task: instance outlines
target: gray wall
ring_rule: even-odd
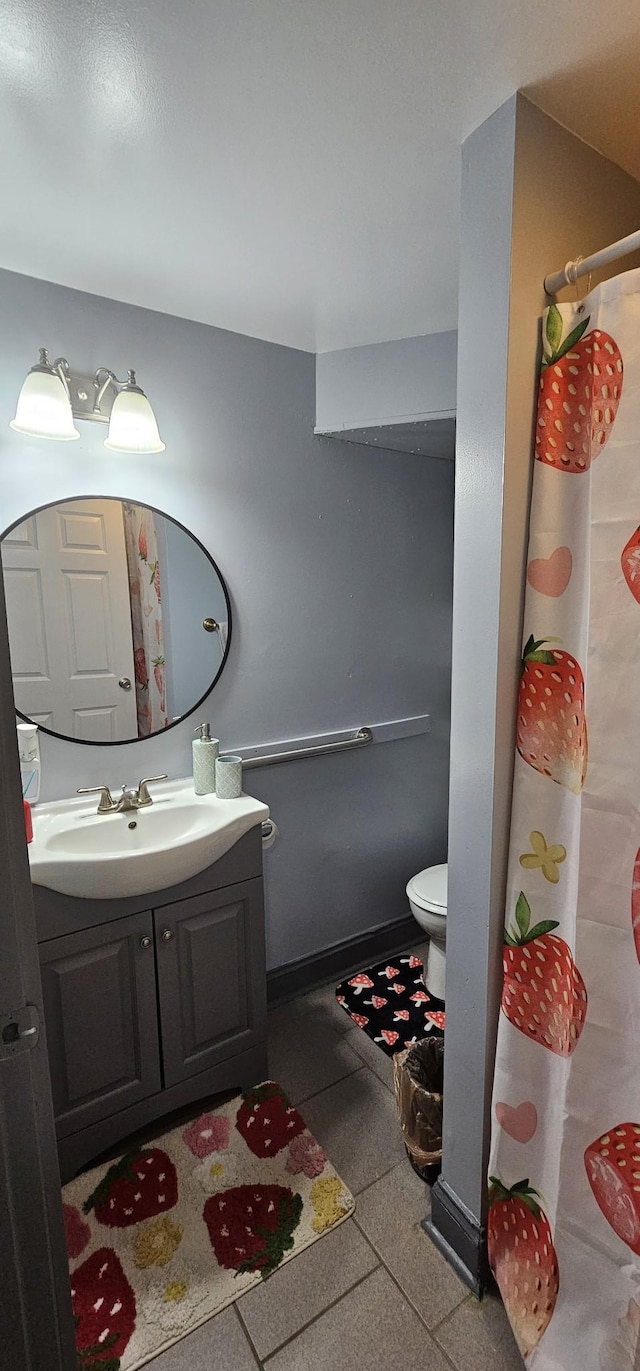
[[[515,706],[520,669],[522,609],[540,316],[546,304],[543,277],[580,253],[584,256],[639,227],[640,185],[518,94],[473,133],[463,147],[461,268],[458,344],[458,381],[448,915],[447,1058],[456,1068],[447,1072],[443,1180],[478,1221],[485,1215],[490,1100],[501,977],[501,954],[514,747]],[[609,274],[634,264],[630,258]]]
[[[456,414],[456,354],[457,342],[455,330],[440,333],[321,353],[316,357],[316,428],[319,432],[365,427],[373,423],[390,422],[441,414]]]
[[[204,713],[226,749],[430,713],[431,735],[373,746],[367,751],[248,773],[247,788],[270,804],[282,836],[266,857],[269,965],[279,965],[405,913],[404,884],[417,869],[446,857],[452,535],[452,464],[389,453],[313,437],[316,358],[308,354],[5,272],[0,273],[0,307],[3,325],[0,343],[0,525],[5,526],[39,502],[99,492],[156,504],[189,527],[212,552],[230,588],[234,621],[230,659]],[[115,456],[102,447],[103,429],[85,424],[73,445],[30,441],[7,428],[20,386],[41,344],[86,370],[109,364],[120,376],[133,365],[154,406],[167,452],[151,457]],[[42,737],[43,799],[70,795],[79,784],[118,783],[165,770],[176,777],[191,772],[191,718],[163,737],[112,748],[75,745]]]

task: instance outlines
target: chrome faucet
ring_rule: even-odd
[[[108,786],[104,785],[87,788],[81,788],[77,790],[78,795],[99,794],[100,798],[97,810],[98,814],[118,813],[137,810],[152,804],[153,800],[148,790],[148,784],[168,779],[167,774],[150,777],[141,780],[136,791],[123,782],[121,795],[115,800],[112,795]]]

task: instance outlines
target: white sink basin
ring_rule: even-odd
[[[160,783],[152,787],[153,804],[142,810],[103,815],[96,814],[98,797],[81,797],[36,806],[33,810],[34,839],[28,847],[32,882],[73,897],[107,899],[144,895],[175,885],[199,873],[226,853],[249,829],[269,818],[269,806],[248,796],[226,801],[213,796],[195,796],[191,779]]]

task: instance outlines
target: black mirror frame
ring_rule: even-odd
[[[66,741],[82,746],[101,747],[123,747],[164,736],[198,710],[213,690],[227,662],[232,638],[232,609],[226,582],[216,562],[202,542],[183,523],[146,501],[143,507],[171,522],[190,538],[198,546],[209,562],[218,578],[223,591],[227,612],[227,641],[219,668],[209,687],[189,710],[163,728],[142,737],[111,741],[80,739],[56,731],[38,723],[39,731],[59,740]],[[28,519],[48,509],[77,500],[112,500],[119,503],[140,503],[135,497],[93,494],[57,498],[31,509],[7,526],[0,535],[0,545],[5,537]],[[15,706],[15,712],[22,721],[29,723],[34,722]]]

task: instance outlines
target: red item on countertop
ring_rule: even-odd
[[[30,801],[23,800],[25,826],[27,843],[30,843],[33,839],[33,827]]]

